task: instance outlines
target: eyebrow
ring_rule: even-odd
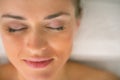
[[[70,14],[66,12],[60,12],[58,13],[52,14],[44,18],[45,19],[52,19],[63,15],[70,16]]]
[[[52,14],[44,18],[45,19],[52,19],[63,15],[70,16],[70,14],[66,12],[60,12],[58,13]],[[0,17],[5,18],[11,18],[21,20],[26,20],[26,18],[22,17],[23,16],[9,14],[5,14]]]
[[[9,14],[5,14],[0,17],[5,18],[11,18],[21,20],[26,20],[24,17],[15,15]]]

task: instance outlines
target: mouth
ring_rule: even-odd
[[[43,68],[47,67],[50,63],[53,63],[51,62],[55,59],[51,58],[52,59],[46,59],[42,58],[44,59],[33,59],[23,60],[29,67],[34,68]]]

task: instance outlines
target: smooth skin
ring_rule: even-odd
[[[75,13],[75,9],[73,5],[71,0],[1,0],[0,3],[0,32],[7,55],[10,62],[9,64],[3,65],[0,66],[0,80],[118,80],[117,77],[107,72],[91,68],[73,61],[68,61],[70,54],[72,50],[73,40],[76,33],[79,27],[79,25],[80,19],[76,18]],[[49,58],[54,60],[46,67],[41,69],[38,69],[32,68],[25,63],[24,60],[32,59],[35,58]]]

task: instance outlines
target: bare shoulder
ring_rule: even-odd
[[[0,80],[8,80],[13,79],[13,75],[15,74],[15,70],[11,64],[3,64],[5,65],[0,65]]]
[[[120,80],[120,78],[117,76],[107,71],[102,70],[91,67],[81,64],[77,62],[71,61],[69,61],[67,65],[67,68],[69,76],[71,76],[71,80],[81,80],[79,79],[84,80]]]

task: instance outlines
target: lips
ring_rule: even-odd
[[[52,58],[50,59],[32,59],[24,60],[24,61],[29,67],[36,68],[44,68],[48,66],[53,60]]]

